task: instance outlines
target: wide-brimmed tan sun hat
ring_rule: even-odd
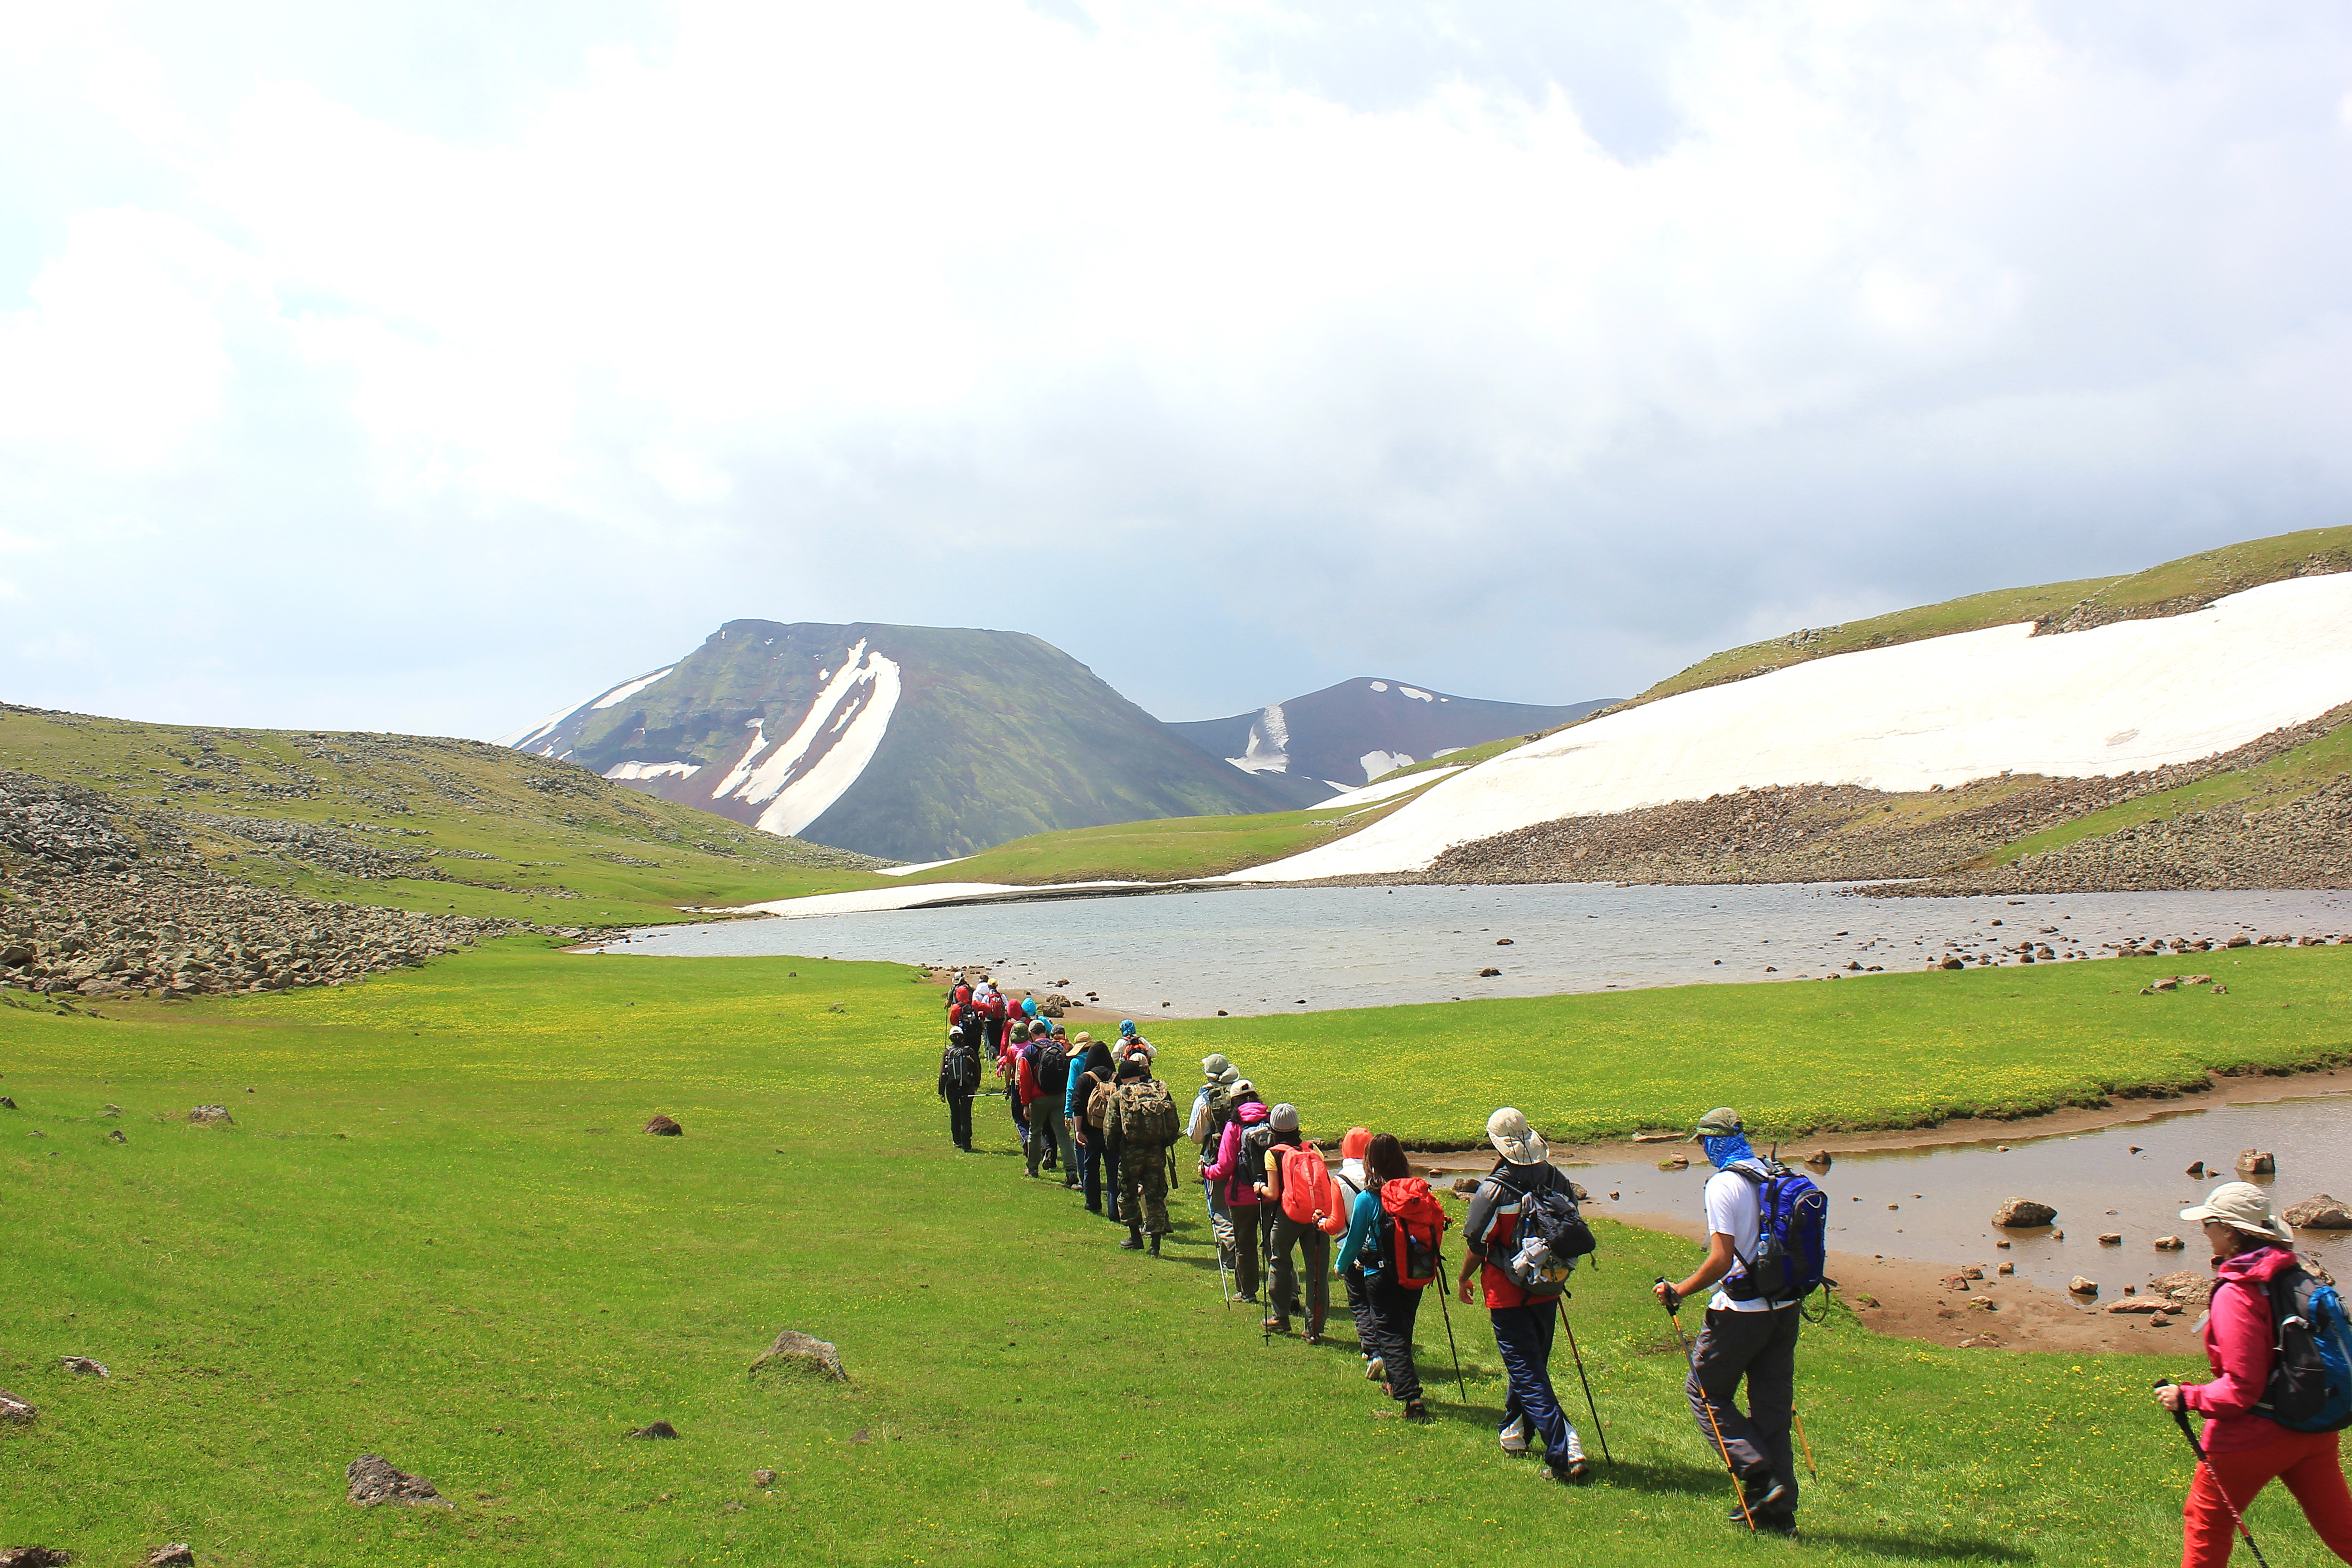
[[[2218,1220],[2240,1230],[2292,1247],[2294,1239],[2290,1229],[2273,1215],[2268,1194],[2259,1186],[2245,1182],[2229,1182],[2213,1188],[2203,1204],[2179,1211],[2181,1219],[2201,1224]]]
[[[1535,1131],[1522,1113],[1515,1108],[1503,1108],[1494,1111],[1486,1124],[1490,1142],[1505,1159],[1515,1164],[1535,1164],[1546,1163],[1549,1158],[1548,1144]]]
[[[1205,1080],[1212,1082],[1224,1082],[1235,1070],[1226,1057],[1221,1053],[1213,1053],[1202,1059],[1202,1070]]]
[[[1706,1138],[1742,1135],[1745,1130],[1736,1110],[1728,1107],[1719,1107],[1706,1112],[1699,1121],[1694,1132],[1685,1142],[1698,1142]]]

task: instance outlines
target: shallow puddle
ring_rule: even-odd
[[[2352,1094],[2339,1094],[2188,1111],[2098,1131],[1996,1142],[1839,1155],[1828,1173],[1810,1173],[1832,1197],[1831,1247],[1837,1250],[1962,1267],[2012,1262],[2020,1280],[2063,1289],[2076,1274],[2099,1282],[2103,1302],[2166,1272],[2210,1268],[2200,1228],[2178,1216],[2220,1182],[2237,1179],[2233,1164],[2241,1150],[2257,1146],[2276,1157],[2277,1175],[2252,1178],[2270,1191],[2277,1212],[2324,1191],[2352,1203]],[[1572,1166],[1577,1179],[1593,1193],[1599,1213],[1669,1215],[1696,1222],[1706,1169],[1702,1159],[1685,1173],[1659,1172],[1654,1161]],[[2056,1224],[2041,1230],[2000,1231],[1989,1223],[1992,1212],[2011,1196],[2036,1199],[2058,1209]],[[2297,1246],[2343,1279],[2352,1268],[2352,1232],[2297,1231]],[[1829,1137],[1780,1150],[1789,1160],[1838,1142]],[[2153,1242],[2168,1235],[2188,1243],[2181,1252],[2158,1252]],[[2184,1174],[2190,1163],[2202,1160],[2209,1173],[2200,1179]],[[1694,1145],[1660,1145],[1661,1154],[1696,1152]],[[2121,1245],[2101,1245],[2101,1234],[2120,1234]]]

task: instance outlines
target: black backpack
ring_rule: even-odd
[[[1276,1134],[1269,1121],[1262,1121],[1246,1127],[1240,1137],[1237,1153],[1238,1177],[1244,1185],[1253,1186],[1265,1184],[1267,1179],[1266,1168],[1269,1150]]]
[[[1057,1040],[1049,1040],[1040,1045],[1038,1057],[1034,1067],[1034,1075],[1041,1089],[1055,1097],[1065,1093],[1070,1070],[1070,1060],[1065,1046]]]
[[[943,1071],[950,1091],[960,1095],[976,1095],[981,1080],[981,1069],[977,1052],[965,1045],[960,1037],[948,1045],[943,1062]]]
[[[1560,1295],[1576,1261],[1597,1251],[1597,1242],[1573,1200],[1571,1185],[1547,1164],[1548,1179],[1525,1189],[1504,1178],[1510,1163],[1504,1161],[1487,1179],[1519,1199],[1519,1217],[1510,1247],[1512,1256],[1497,1264],[1530,1299]],[[1519,1268],[1518,1261],[1528,1243],[1540,1240],[1547,1255],[1529,1268]]]

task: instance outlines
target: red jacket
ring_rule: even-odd
[[[1034,1073],[1034,1046],[1024,1046],[1013,1053],[1017,1058],[1017,1084],[1020,1101],[1024,1110],[1045,1092],[1038,1084]]]
[[[2203,1333],[2204,1347],[2217,1376],[2213,1382],[2183,1387],[2186,1406],[2208,1415],[2202,1439],[2209,1452],[2225,1452],[2262,1447],[2280,1439],[2285,1429],[2252,1409],[2262,1399],[2275,1353],[2267,1282],[2296,1263],[2293,1250],[2272,1244],[2221,1261],[2215,1267],[2217,1281]]]

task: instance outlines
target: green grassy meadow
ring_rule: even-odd
[[[977,1107],[981,1153],[955,1154],[931,1088],[938,994],[908,968],[797,959],[571,958],[523,937],[341,990],[60,1012],[12,995],[0,1011],[0,1384],[42,1408],[33,1427],[0,1427],[0,1542],[67,1547],[100,1564],[185,1539],[204,1563],[1289,1563],[1453,1560],[1508,1542],[1576,1563],[1698,1552],[1832,1563],[2144,1563],[2173,1553],[2187,1467],[2147,1394],[2151,1361],[1949,1351],[1875,1337],[1845,1316],[1807,1334],[1800,1398],[1822,1465],[1800,1542],[1741,1539],[1679,1394],[1680,1360],[1643,1282],[1690,1259],[1686,1244],[1599,1222],[1603,1251],[1570,1309],[1618,1462],[1591,1489],[1564,1492],[1495,1448],[1502,1382],[1481,1311],[1454,1307],[1468,1398],[1444,1377],[1445,1325],[1426,1310],[1420,1336],[1438,1422],[1407,1428],[1360,1374],[1340,1312],[1336,1346],[1261,1342],[1247,1308],[1223,1309],[1195,1190],[1180,1194],[1169,1258],[1130,1256],[1057,1184],[1024,1179],[1001,1101]],[[1370,1072],[1354,1051],[1387,1014],[1216,1021],[1162,1028],[1171,1062],[1213,1043],[1323,1130],[1402,1114],[1405,1063],[1434,1084],[1494,1073],[1493,1100],[1580,1104],[1636,1122],[1677,1120],[1763,1063],[1709,1043],[1727,1023],[1790,1045],[1793,1060],[1762,1094],[1780,1116],[1822,1123],[1853,1109],[1849,1070],[1876,1052],[1917,1073],[2000,1072],[2052,1050],[2073,1082],[2168,1072],[2207,1027],[2217,1059],[2300,1060],[2341,1009],[2342,961],[2316,950],[2243,955],[2229,998],[2097,998],[2127,963],[1459,1005]],[[453,1510],[353,1509],[343,1500],[343,1465],[366,1451],[434,1481]],[[788,1325],[839,1343],[849,1386],[751,1379],[752,1357]],[[2282,1563],[2309,1539],[2274,1494],[2252,1517]],[[109,1364],[110,1379],[71,1376],[57,1358],[79,1352]],[[194,1103],[226,1103],[235,1126],[187,1125]],[[677,1140],[635,1131],[656,1110],[685,1123]],[[677,1443],[625,1436],[656,1418],[677,1426]]]

